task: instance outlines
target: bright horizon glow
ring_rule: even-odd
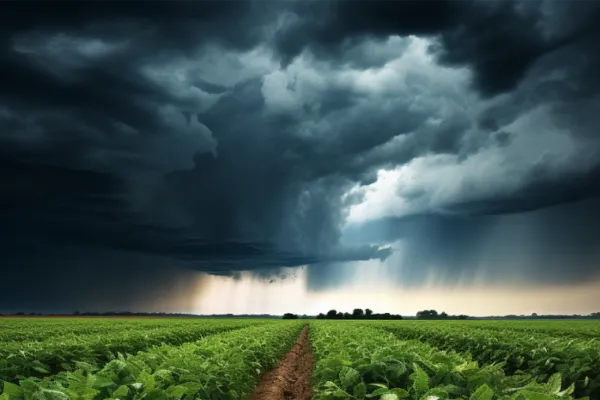
[[[350,312],[355,308],[369,308],[377,312],[388,312],[414,316],[418,310],[434,309],[452,314],[464,314],[475,316],[541,314],[587,314],[597,311],[597,306],[600,302],[600,281],[575,285],[516,286],[502,285],[494,286],[472,285],[460,285],[453,287],[431,284],[416,288],[401,288],[389,283],[359,283],[360,279],[341,287],[323,291],[311,291],[306,288],[306,268],[295,269],[295,276],[270,282],[243,272],[238,279],[228,277],[199,274],[196,291],[186,310],[175,311],[202,314],[270,314],[279,315],[288,312],[313,315],[333,309],[344,312]]]

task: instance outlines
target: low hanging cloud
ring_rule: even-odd
[[[596,22],[600,7],[592,2],[516,1],[370,1],[299,1],[272,3],[259,1],[195,2],[110,3],[100,9],[90,4],[5,4],[0,13],[0,164],[7,177],[0,185],[0,209],[5,250],[1,261],[15,278],[30,270],[71,280],[69,271],[81,268],[83,258],[105,260],[106,275],[117,276],[132,263],[150,265],[228,275],[244,270],[276,273],[279,268],[311,265],[312,281],[343,279],[327,265],[358,261],[397,263],[399,269],[435,264],[439,274],[455,270],[438,245],[425,247],[425,237],[408,233],[402,239],[424,250],[400,261],[394,250],[395,235],[373,242],[366,233],[350,244],[343,237],[382,222],[401,225],[410,217],[444,218],[444,233],[462,229],[459,219],[517,214],[597,197],[599,186],[600,142],[597,135],[600,82],[596,73],[600,60],[594,47],[600,35]],[[473,235],[465,233],[460,262],[469,264],[468,244]],[[570,273],[584,277],[591,269],[575,265]],[[429,263],[423,253],[439,251],[440,259]]]
[[[572,136],[570,131],[558,128],[554,123],[549,108],[541,107],[521,116],[515,121],[490,137],[489,143],[470,154],[430,154],[416,158],[407,163],[392,170],[380,172],[377,181],[370,185],[358,187],[354,190],[363,196],[362,202],[351,207],[348,222],[355,223],[393,216],[399,217],[427,212],[468,214],[513,212],[524,211],[566,201],[572,201],[598,194],[600,189],[594,183],[598,178],[598,148],[589,142]],[[536,134],[536,130],[542,130],[544,135]],[[581,177],[588,177],[582,183]]]

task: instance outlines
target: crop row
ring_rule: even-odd
[[[574,384],[576,396],[589,396],[595,399],[600,399],[600,343],[594,339],[583,340],[539,334],[534,335],[510,330],[479,329],[474,327],[470,329],[463,326],[446,325],[440,322],[435,324],[397,323],[378,322],[371,325],[384,329],[401,339],[408,340],[413,339],[430,344],[443,350],[452,350],[469,355],[481,364],[501,363],[506,374],[511,375],[522,372],[535,376],[538,381],[545,382],[554,374],[560,373],[562,381],[567,385]]]
[[[68,318],[7,318],[0,320],[0,342],[31,341],[41,341],[60,336],[67,336],[117,332],[140,330],[145,330],[178,326],[194,325],[199,323],[198,319],[154,318],[145,319],[141,318]]]
[[[446,352],[417,341],[404,341],[383,330],[358,324],[327,322],[311,323],[311,334],[314,351],[317,360],[314,373],[315,387],[315,400],[376,398],[384,400],[411,399],[458,399],[485,400],[497,399],[532,400],[571,399],[573,386],[562,389],[560,374],[553,375],[547,383],[537,383],[532,376],[524,374],[506,376],[500,365],[480,365],[466,356],[462,356],[454,352]]]
[[[444,321],[449,325],[468,329],[474,327],[499,331],[512,331],[536,335],[542,334],[557,337],[563,337],[587,339],[594,338],[600,339],[600,324],[594,320],[583,321],[563,320],[518,321],[512,320],[485,320],[481,321]],[[430,324],[435,324],[437,321],[418,321],[419,323]]]
[[[281,357],[289,350],[301,330],[302,323],[297,321],[285,321],[254,326],[211,336],[199,341],[178,346],[161,346],[133,355],[119,357],[109,362],[100,371],[88,371],[83,368],[72,372],[62,372],[52,377],[40,379],[32,378],[21,380],[19,384],[6,383],[0,400],[46,399],[51,400],[89,400],[112,399],[128,400],[139,399],[151,400],[192,399],[233,400],[247,397],[252,391],[260,375],[266,370],[273,368]]]
[[[99,369],[103,364],[112,359],[119,353],[134,353],[157,345],[166,344],[178,345],[188,342],[195,341],[207,336],[222,332],[245,327],[254,324],[261,324],[265,321],[257,320],[196,320],[196,324],[183,324],[167,327],[148,330],[139,329],[135,330],[113,331],[78,336],[74,335],[52,337],[46,341],[6,342],[0,348],[0,380],[13,382],[24,377],[41,377],[51,375],[63,370],[71,371],[82,365],[89,370]],[[110,320],[105,322],[110,325]]]

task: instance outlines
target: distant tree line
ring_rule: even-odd
[[[314,318],[305,314],[300,316],[296,314],[290,313],[285,313],[282,317],[282,319],[307,319]]]
[[[429,320],[443,320],[454,319],[463,320],[471,318],[466,315],[449,315],[444,312],[439,313],[435,310],[423,310],[416,313],[416,319]]]
[[[358,308],[353,310],[352,314],[339,312],[336,310],[331,310],[324,314],[319,314],[316,319],[333,319],[356,320],[400,320],[405,319],[402,315],[387,313],[375,313],[370,309],[363,310]],[[459,315],[457,316],[449,315],[445,312],[439,313],[435,310],[424,310],[418,312],[416,315],[416,319],[434,319],[438,320],[443,319],[467,319],[470,317],[466,315]]]
[[[576,314],[568,315],[546,315],[534,313],[527,315],[516,315],[512,314],[503,316],[491,316],[480,318],[481,319],[600,319],[600,312],[595,312],[585,315]]]
[[[320,313],[317,317],[317,319],[327,319],[350,320],[400,320],[404,318],[398,314],[382,313],[384,314],[375,313],[370,309],[362,309],[358,308],[353,310],[351,314],[347,312],[343,313],[334,309],[330,310],[326,314]]]
[[[370,309],[364,309],[357,308],[351,313],[338,311],[334,309],[330,310],[325,314],[321,313],[316,316],[317,319],[338,320],[401,320],[406,318],[401,315],[388,313],[375,313]],[[453,319],[458,320],[469,319],[470,317],[466,315],[449,315],[444,312],[439,313],[435,310],[424,310],[418,312],[415,317],[407,317],[411,319],[432,320],[448,320]],[[298,315],[290,313],[285,313],[282,318],[285,319],[299,319]]]
[[[438,313],[436,310],[423,310],[416,313],[416,316],[403,316],[395,314],[385,313],[374,313],[369,309],[354,309],[352,313],[338,311],[334,309],[329,311],[325,314],[321,313],[315,318],[320,319],[343,320],[396,320],[407,319],[430,320],[448,320],[487,319],[600,319],[600,312],[596,312],[586,315],[580,315],[576,314],[570,315],[539,315],[535,313],[527,315],[510,315],[502,316],[472,317],[464,314],[458,315],[450,315],[445,312]],[[291,313],[287,313],[282,316],[283,319],[314,318],[306,315],[301,316]]]

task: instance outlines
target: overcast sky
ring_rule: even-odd
[[[458,287],[464,303],[453,303],[454,310],[483,315],[496,312],[591,312],[595,301],[574,295],[600,280],[600,51],[600,1],[291,1],[226,1],[205,2],[1,2],[0,7],[0,261],[4,283],[0,296],[0,311],[53,311],[125,309],[211,312],[211,300],[237,312],[280,312],[271,306],[286,284],[299,290],[289,308],[301,313],[340,304],[339,296],[366,293],[357,284],[389,294],[379,304],[393,312],[412,312],[422,305],[442,309]],[[471,306],[487,289],[495,291],[498,301],[530,290],[547,299],[570,298],[567,309],[528,296],[508,307]],[[253,288],[222,301],[225,287]]]

